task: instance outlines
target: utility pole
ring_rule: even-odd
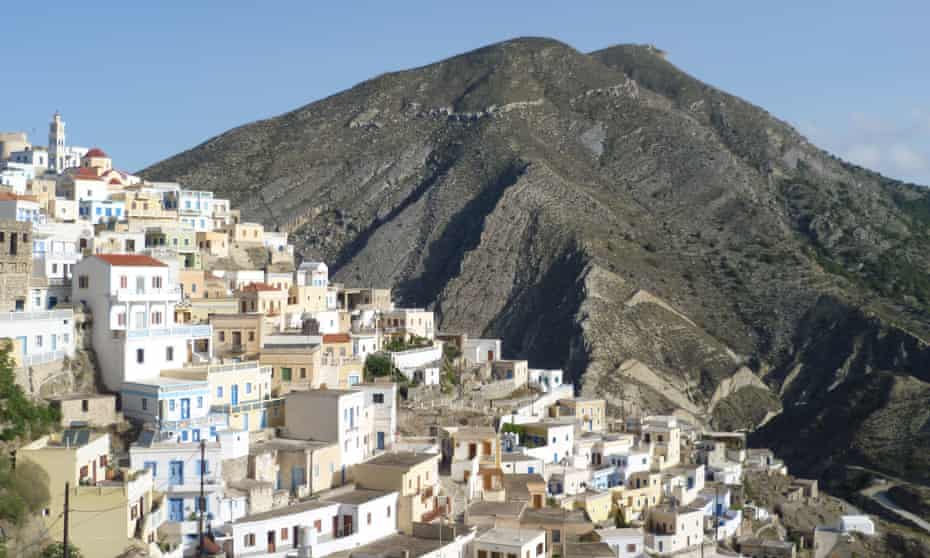
[[[63,540],[63,558],[69,558],[69,499],[70,487],[68,482],[65,483],[64,508]]]
[[[205,503],[204,489],[205,457],[205,440],[200,440],[200,453],[201,457],[199,470],[200,474],[199,516],[199,524],[198,526],[199,538],[198,557],[204,557],[204,531],[203,526]]]
[[[720,506],[718,502],[718,486],[716,483],[714,486],[714,492],[715,496],[714,503],[715,527],[715,538],[714,542],[716,546],[719,537],[719,514]]]

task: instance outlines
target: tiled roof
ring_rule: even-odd
[[[322,335],[324,344],[331,343],[347,343],[351,341],[351,336],[347,333],[337,333],[335,334],[326,334]]]
[[[167,267],[167,264],[149,256],[134,254],[100,254],[94,256],[114,266],[139,266],[162,267]]]
[[[102,180],[97,174],[94,170],[88,168],[82,167],[76,167],[75,166],[76,170],[73,174],[74,178],[78,179],[87,180]]]
[[[256,283],[254,282],[244,286],[241,290],[245,292],[270,291],[279,291],[280,289],[266,283]]]
[[[85,155],[85,157],[108,158],[108,155],[101,149],[97,147],[92,147]]]

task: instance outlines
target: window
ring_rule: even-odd
[[[160,325],[162,322],[162,316],[163,316],[161,311],[153,311],[152,314],[152,319],[151,321],[153,325]]]
[[[197,408],[203,408],[203,398],[202,396],[198,396],[197,399]]]
[[[108,462],[108,456],[106,455],[101,455],[99,459],[100,467],[106,467]]]
[[[542,556],[544,552],[544,544],[542,543],[538,543],[536,549],[536,556]]]
[[[313,469],[313,476],[318,478],[320,469],[319,468],[319,464],[314,464]]]
[[[306,377],[306,368],[302,368],[304,367],[300,368],[300,377],[301,379],[305,379]]]
[[[81,404],[82,408],[82,412],[88,412],[89,408],[89,401],[85,399],[83,399]]]
[[[553,543],[559,543],[561,538],[561,534],[559,529],[553,529],[552,532],[552,539]]]
[[[144,396],[141,400],[141,404],[142,410],[147,410],[147,400]]]
[[[89,280],[88,276],[84,275],[80,275],[78,278],[78,287],[86,289],[89,288]]]
[[[291,381],[292,373],[292,372],[291,368],[286,367],[282,367],[281,370],[282,377],[282,381]]]
[[[166,348],[166,361],[170,362],[174,360],[174,347],[170,346]]]
[[[250,331],[249,333],[248,331],[248,339],[250,342],[255,340],[255,333],[254,331]]]
[[[137,363],[142,364],[144,363],[144,349],[140,349],[142,348],[136,350],[136,357]]]
[[[280,539],[283,541],[288,540],[288,536],[289,528],[283,526],[280,530]]]
[[[208,460],[199,460],[200,466],[199,468],[201,475],[205,475],[209,474],[209,464]]]
[[[155,288],[162,288],[162,277],[160,276],[153,276],[152,279],[152,287]]]
[[[218,335],[218,338],[220,342],[225,342],[225,333],[224,331],[220,331]]]
[[[626,547],[626,552],[629,553],[635,553],[637,550],[637,545],[635,544],[627,544]]]
[[[244,536],[243,544],[247,547],[255,546],[255,535],[253,534],[248,534]]]
[[[315,529],[317,533],[320,533],[322,529],[322,524],[321,520],[315,520],[314,523],[314,529]]]
[[[35,343],[37,347],[41,348],[43,345],[43,335],[39,335],[35,337]]]
[[[373,402],[377,404],[383,404],[384,402],[384,394],[382,393],[377,393],[373,394]]]
[[[389,506],[387,506],[386,511],[387,517],[390,518],[392,513],[392,508],[389,504]]]
[[[371,525],[372,523],[372,516],[371,512],[368,512],[367,515],[367,525]]]
[[[80,470],[80,478],[85,478],[87,477],[89,472],[88,467],[89,466],[82,466]]]
[[[247,394],[251,393],[252,388],[252,384],[249,382],[247,382],[245,386],[245,393]]]
[[[174,411],[175,409],[175,400],[173,399],[171,399],[168,401],[169,405],[169,411]]]
[[[218,386],[216,390],[216,396],[218,399],[222,399],[223,395],[223,388],[222,386]]]

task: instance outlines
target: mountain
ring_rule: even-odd
[[[382,75],[335,95],[274,118],[236,128],[142,171],[146,179],[177,180],[234,200],[248,218],[291,233],[301,255],[331,262],[336,279],[347,283],[394,286],[400,303],[434,308],[442,330],[503,337],[508,356],[528,358],[534,367],[564,367],[586,392],[603,394],[617,413],[678,410],[714,428],[760,427],[753,436],[786,456],[799,473],[818,474],[831,464],[856,463],[930,482],[930,352],[925,341],[930,330],[930,199],[924,190],[845,163],[814,146],[791,127],[761,109],[707,85],[679,70],[654,46],[624,45],[586,54],[554,40],[521,37],[420,68]]]

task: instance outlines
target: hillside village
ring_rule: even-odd
[[[33,516],[40,527],[18,537],[9,517],[4,525],[9,555],[31,556],[66,539],[85,557],[142,556],[473,558],[633,558],[643,556],[826,556],[837,547],[876,536],[876,522],[866,514],[840,506],[830,520],[801,533],[783,522],[783,510],[828,505],[815,480],[795,478],[770,449],[748,447],[746,432],[713,432],[673,415],[625,416],[602,399],[581,396],[560,369],[534,369],[532,360],[512,360],[501,340],[438,329],[430,309],[396,307],[388,286],[331,282],[327,262],[299,260],[286,234],[243,219],[238,210],[197,185],[147,181],[117,168],[104,150],[67,145],[63,118],[57,112],[49,126],[48,146],[32,146],[24,134],[0,134],[0,338],[6,339],[12,377],[24,393],[52,411],[56,425],[46,433],[36,428],[3,438],[14,468],[41,468],[49,496]]]

